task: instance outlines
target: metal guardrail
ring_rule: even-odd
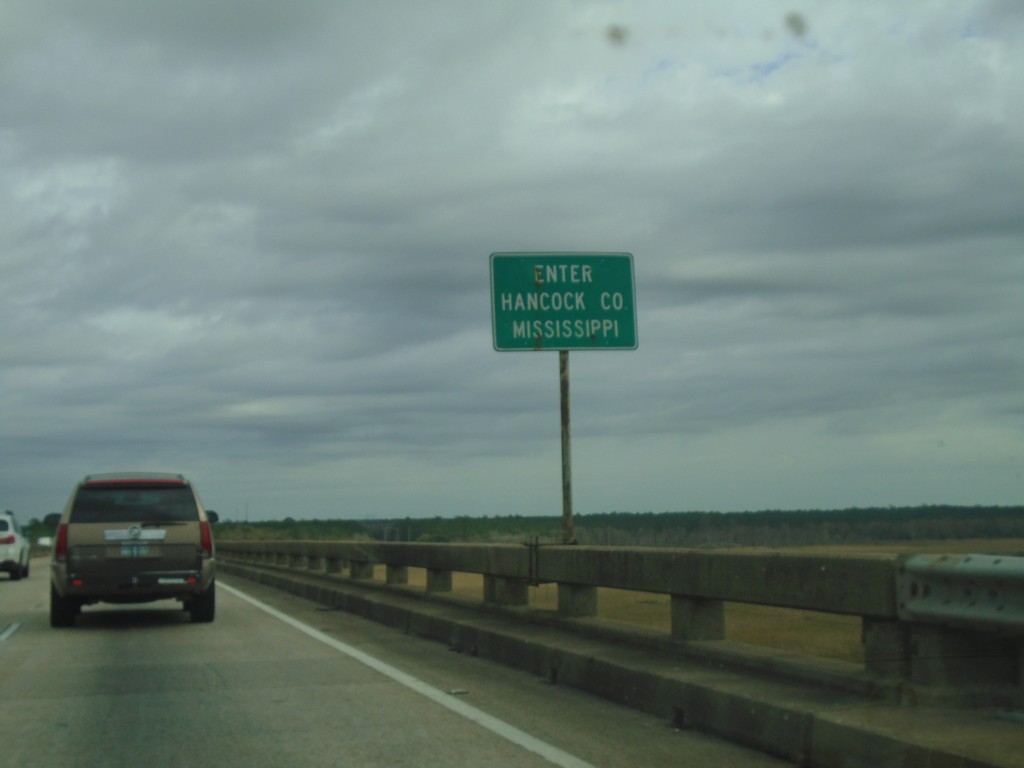
[[[918,555],[906,557],[899,566],[897,580],[898,616],[901,621],[931,623],[974,630],[982,629],[998,634],[1016,637],[1024,637],[1024,557],[972,554],[959,555]]]

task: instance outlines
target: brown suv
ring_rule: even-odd
[[[136,603],[167,599],[179,599],[195,622],[213,622],[215,611],[215,560],[211,523],[216,522],[216,513],[205,511],[190,483],[182,475],[156,474],[88,475],[74,490],[62,515],[52,551],[50,619],[53,627],[71,626],[83,605],[99,602],[116,603]]]

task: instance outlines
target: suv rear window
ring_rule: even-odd
[[[6,519],[0,518],[0,532],[7,532],[9,529],[9,525]]]
[[[184,486],[143,486],[134,484],[121,486],[115,485],[105,485],[101,487],[81,487],[77,494],[69,518],[71,523],[170,522],[193,522],[199,519],[197,506],[191,488]]]

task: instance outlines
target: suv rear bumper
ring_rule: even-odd
[[[85,602],[103,602],[116,603],[145,602],[163,599],[187,599],[206,592],[215,581],[215,565],[213,561],[205,561],[199,570],[165,570],[143,571],[135,570],[118,573],[118,569],[110,569],[100,572],[68,572],[66,565],[54,564],[51,574],[51,582],[58,593],[63,597],[72,597]]]
[[[20,565],[23,554],[22,550],[15,544],[5,544],[0,547],[0,570],[5,570]]]

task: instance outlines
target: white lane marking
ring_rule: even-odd
[[[19,622],[13,622],[5,628],[3,632],[0,635],[0,642],[5,641],[11,637],[21,626]]]
[[[386,676],[505,739],[537,755],[562,768],[596,768],[592,765],[458,699],[394,667],[349,645],[332,638],[320,631],[226,584],[218,578],[218,589],[222,588],[259,609],[313,638]]]

